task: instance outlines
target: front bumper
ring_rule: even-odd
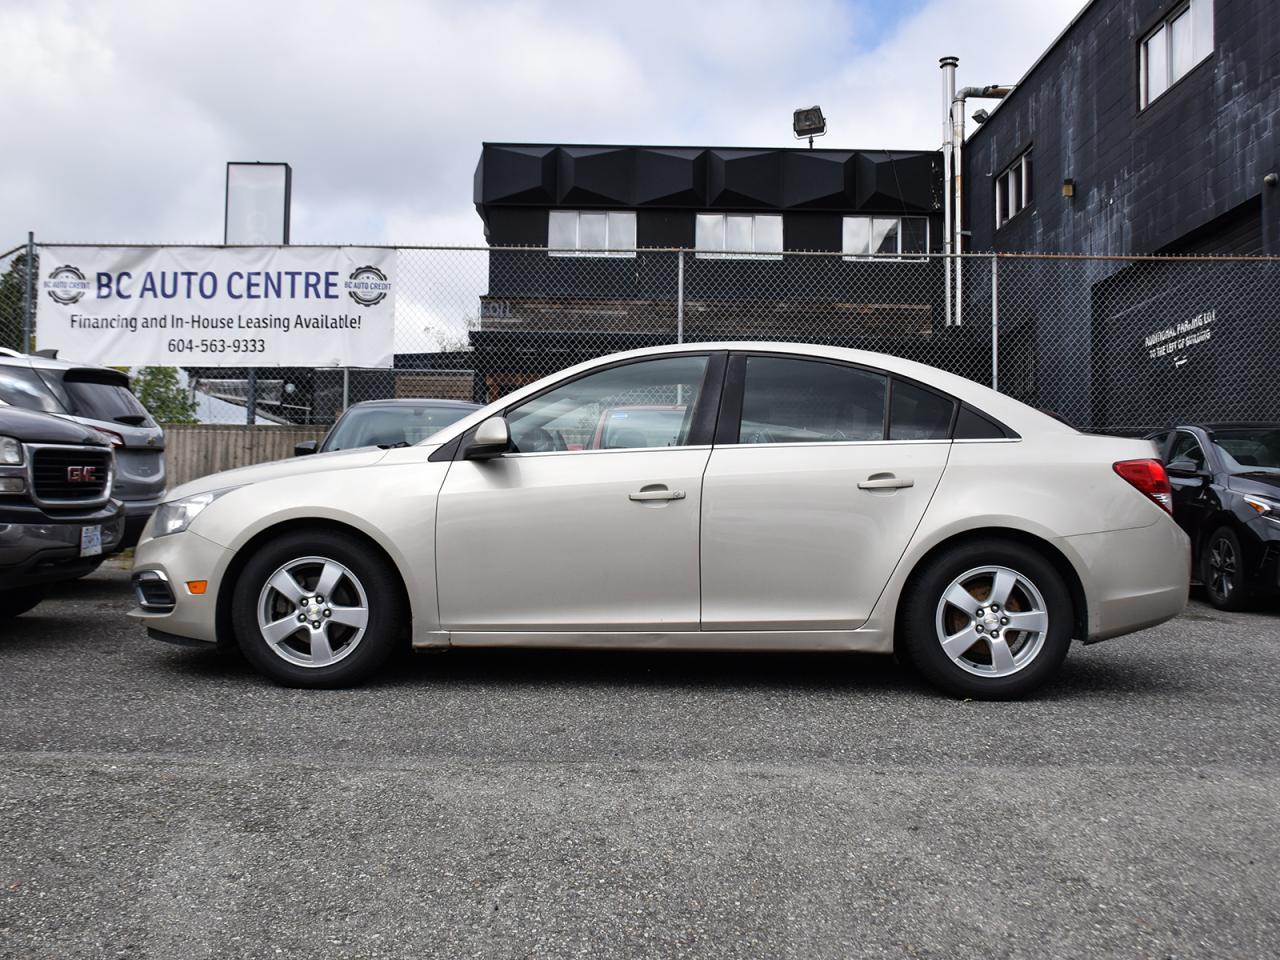
[[[120,501],[112,501],[99,509],[54,517],[30,507],[0,510],[0,583],[7,589],[74,579],[93,570],[104,557],[120,549],[124,534],[125,512]],[[81,531],[86,526],[100,526],[102,530],[102,553],[91,557],[80,557]]]
[[[174,600],[170,610],[145,609],[141,604],[128,614],[141,621],[148,630],[186,639],[211,643],[217,643],[217,598],[231,558],[230,550],[189,531],[164,537],[143,539],[137,546],[133,570],[136,594],[138,579],[150,573],[162,576],[169,585]],[[187,583],[202,580],[208,582],[204,594],[192,594]]]

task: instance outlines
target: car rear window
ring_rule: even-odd
[[[127,386],[127,379],[122,375],[117,376],[105,371],[81,370],[41,371],[50,387],[60,395],[69,413],[84,418],[136,426],[149,426],[153,423],[146,410]]]

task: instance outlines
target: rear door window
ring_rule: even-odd
[[[906,381],[895,379],[892,388],[889,440],[947,440],[950,436],[955,402],[950,398]]]
[[[784,357],[752,357],[747,358],[738,444],[758,444],[884,440],[884,417],[887,394],[887,376],[838,364]]]

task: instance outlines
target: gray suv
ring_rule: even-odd
[[[114,496],[125,503],[126,520],[123,546],[133,546],[150,515],[162,500],[166,485],[164,457],[164,433],[129,389],[129,376],[112,368],[87,366],[36,355],[20,355],[6,351],[0,352],[0,403],[55,415],[90,426],[111,438],[115,454]]]

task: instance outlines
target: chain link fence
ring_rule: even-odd
[[[1106,257],[971,254],[857,258],[808,251],[758,257],[673,250],[612,251],[599,254],[526,248],[398,247],[395,362],[391,369],[272,367],[257,370],[257,413],[279,423],[330,424],[351,402],[387,398],[435,397],[489,402],[530,381],[586,359],[640,346],[717,340],[788,341],[840,345],[906,357],[968,377],[1087,429],[1134,434],[1178,420],[1279,420],[1280,258]],[[22,340],[26,245],[0,256],[0,346],[18,349]],[[246,369],[185,367],[188,388],[242,411],[248,395]]]

